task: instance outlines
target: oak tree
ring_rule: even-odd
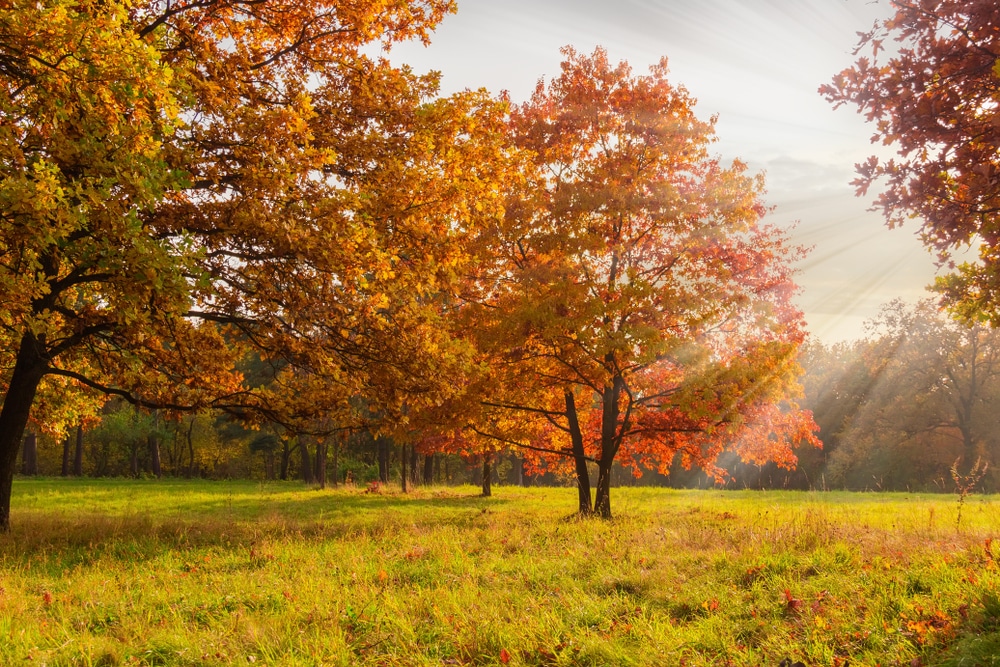
[[[43,0],[0,3],[0,254],[3,407],[0,411],[0,530],[9,527],[9,498],[17,449],[41,379],[52,375],[148,407],[177,412],[213,407],[280,421],[293,428],[323,412],[350,413],[349,398],[364,393],[386,419],[406,419],[402,404],[419,405],[451,390],[445,371],[464,362],[469,353],[440,330],[433,296],[448,292],[466,258],[460,238],[475,217],[496,215],[504,107],[481,91],[438,100],[436,75],[421,76],[365,55],[368,45],[426,36],[453,3],[448,0],[366,3],[337,0]],[[247,381],[236,366],[250,348],[272,367],[274,381],[264,386]]]
[[[510,193],[505,218],[490,231],[489,258],[483,258],[464,314],[476,324],[477,348],[489,357],[493,389],[482,398],[494,424],[503,420],[538,424],[519,444],[537,463],[556,460],[574,464],[582,514],[592,511],[588,461],[598,466],[593,511],[610,517],[610,472],[615,460],[635,469],[668,467],[674,459],[711,469],[722,448],[732,446],[747,460],[795,464],[791,445],[813,440],[811,416],[782,401],[795,390],[797,346],[803,338],[801,316],[790,300],[794,291],[789,264],[801,254],[779,230],[763,223],[762,177],[749,175],[740,161],[726,167],[710,154],[715,119],[698,120],[688,91],[669,82],[665,60],[636,76],[626,63],[611,64],[604,49],[585,56],[567,47],[561,73],[548,83],[540,82],[531,100],[512,111],[511,130],[515,146],[533,156],[532,168]],[[491,435],[489,422],[478,430]]]

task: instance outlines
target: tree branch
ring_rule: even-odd
[[[578,458],[569,450],[556,450],[539,447],[511,440],[497,435],[484,432],[472,425],[466,427],[484,437],[516,447],[544,453],[553,454],[573,459]],[[582,458],[593,463],[597,463],[596,459],[585,456]]]

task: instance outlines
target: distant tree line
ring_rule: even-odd
[[[405,473],[406,486],[461,484],[483,485],[483,457],[429,451],[425,454],[412,445],[403,445],[391,437],[378,437],[370,431],[347,432],[327,437],[297,435],[272,426],[259,430],[250,430],[227,414],[207,412],[169,416],[156,412],[143,411],[123,401],[114,400],[107,403],[96,418],[69,430],[63,439],[35,429],[25,434],[18,469],[21,475],[157,478],[162,477],[220,479],[300,480],[321,488],[343,485],[367,486],[375,482],[400,487]],[[493,454],[488,473],[491,484],[559,484],[555,474],[531,475],[524,467],[524,460],[515,453]]]
[[[803,407],[813,412],[823,449],[801,448],[797,451],[798,463],[792,471],[772,465],[747,465],[731,454],[723,454],[717,464],[729,473],[723,484],[726,488],[952,492],[956,487],[950,471],[957,461],[960,474],[970,470],[977,460],[990,465],[977,488],[991,493],[1000,490],[1000,337],[1000,333],[985,323],[960,323],[946,316],[933,299],[912,304],[896,300],[884,306],[879,315],[866,324],[864,338],[828,345],[813,340],[801,349]],[[686,471],[675,464],[669,477],[653,476],[646,482],[691,487],[713,484],[701,470]]]

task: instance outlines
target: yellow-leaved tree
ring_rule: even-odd
[[[449,392],[447,369],[464,365],[471,354],[438,326],[443,310],[436,301],[451,290],[467,258],[461,239],[478,217],[499,215],[496,181],[503,173],[503,106],[480,91],[437,99],[437,80],[365,55],[367,45],[423,38],[454,4],[448,0],[367,3],[350,0],[15,0],[0,3],[0,312],[2,408],[0,412],[0,530],[9,528],[11,484],[18,447],[42,378],[56,375],[101,394],[121,396],[136,405],[182,412],[212,407],[295,425],[314,423],[319,412],[350,414],[348,398],[364,394],[372,411],[391,421]],[[273,368],[277,382],[256,387],[235,369],[250,349]]]

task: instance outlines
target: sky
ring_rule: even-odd
[[[431,37],[430,47],[415,42],[394,46],[389,56],[394,63],[408,63],[418,72],[436,70],[442,73],[442,93],[485,87],[494,93],[507,90],[515,104],[526,100],[539,79],[559,74],[560,46],[569,45],[586,54],[603,45],[612,61],[627,60],[637,74],[667,56],[673,83],[685,86],[697,99],[696,114],[704,118],[718,113],[716,153],[727,160],[739,156],[754,171],[765,171],[768,185],[767,203],[775,207],[769,221],[792,229],[792,239],[814,249],[798,268],[799,302],[812,335],[827,343],[863,337],[863,323],[877,314],[881,305],[897,297],[911,302],[930,295],[924,288],[934,281],[935,262],[916,237],[917,225],[887,230],[880,213],[868,211],[873,195],[858,199],[851,184],[855,164],[886,148],[869,144],[872,130],[851,106],[833,110],[816,89],[852,63],[857,34],[889,13],[888,0],[458,0],[458,13],[445,18]]]

